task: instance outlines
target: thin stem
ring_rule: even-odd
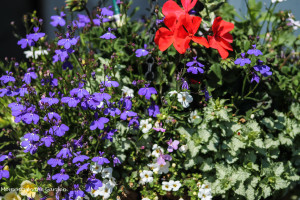
[[[249,95],[253,93],[253,92],[257,87],[259,84],[258,82],[255,86],[244,98],[248,97]]]
[[[92,25],[93,27],[94,25],[94,23],[91,15],[89,11],[86,6],[85,4],[84,8],[89,18]]]

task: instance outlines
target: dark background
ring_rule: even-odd
[[[25,37],[25,29],[23,25],[23,15],[32,13],[35,9],[37,11],[37,15],[44,20],[43,30],[50,38],[54,36],[53,31],[54,33],[55,28],[50,25],[50,16],[56,14],[56,11],[54,11],[54,7],[60,8],[65,5],[65,0],[1,0],[0,13],[0,60],[2,60],[6,57],[15,57],[19,59],[25,58],[23,51],[17,44],[18,39],[14,35],[12,26],[10,25],[11,21],[14,21],[17,28],[18,28],[16,32],[24,37]],[[297,20],[300,20],[300,14],[299,10],[300,6],[300,0],[287,0],[289,1],[280,3],[277,9],[287,10],[291,10],[295,16]],[[131,9],[136,7],[140,7],[140,9],[136,14],[136,18],[148,14],[149,0],[134,0]],[[228,0],[231,4],[235,6],[239,13],[245,13],[247,9],[244,1],[238,0]],[[99,0],[89,0],[88,5],[90,9],[98,5]],[[272,0],[262,0],[266,7]],[[158,0],[161,7],[166,0]],[[112,0],[106,0],[108,4],[112,5]],[[300,30],[299,30],[294,34],[299,34]]]

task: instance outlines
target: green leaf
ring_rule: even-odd
[[[291,108],[291,110],[293,114],[297,120],[300,120],[300,104],[298,103],[292,103]]]

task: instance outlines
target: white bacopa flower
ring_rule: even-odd
[[[281,2],[286,1],[288,0],[271,0],[272,3]]]
[[[173,190],[172,189],[172,186],[168,183],[170,182],[163,181],[162,184],[162,190],[169,191]]]
[[[165,173],[166,175],[169,172],[170,162],[167,161],[165,165],[159,165],[159,164],[155,162],[155,163],[148,164],[148,166],[154,173],[161,174]]]
[[[113,169],[109,167],[110,168],[104,168],[102,171],[102,178],[108,178],[108,179],[112,177],[112,173]]]
[[[94,163],[90,165],[90,170],[93,174],[97,174],[101,172],[102,170],[102,166],[97,163],[94,162]]]
[[[186,145],[182,145],[179,149],[180,152],[185,153],[186,153],[187,149],[188,151],[188,146]]]
[[[98,104],[97,108],[102,108],[104,106],[104,102],[102,100],[99,105]]]
[[[109,184],[113,187],[115,187],[117,185],[115,180],[117,180],[113,177],[111,177],[103,181],[104,184]]]
[[[288,13],[289,18],[287,19],[288,23],[287,26],[292,26],[294,30],[297,30],[300,26],[300,21],[296,21],[295,22],[294,17],[292,13]]]
[[[153,172],[148,170],[144,170],[140,173],[141,181],[142,184],[149,183],[153,182],[153,176],[152,178]]]
[[[212,198],[211,192],[211,188],[207,185],[206,184],[202,184],[200,187],[198,195],[198,197],[202,199],[203,200],[211,200]]]
[[[149,150],[147,150],[145,154],[146,157],[150,157],[151,155],[151,151]]]
[[[197,119],[201,117],[199,116],[198,115],[196,109],[194,112],[193,110],[190,114],[190,118],[189,116],[188,122],[192,123]]]
[[[36,59],[41,55],[48,55],[48,51],[46,50],[42,50],[41,47],[40,45],[39,50],[36,50],[34,51],[32,46],[31,49],[27,51],[24,51],[24,53],[27,59],[28,58],[32,58]]]
[[[151,200],[148,198],[142,198],[142,200]]]
[[[178,93],[175,89],[174,91],[170,91],[169,94],[171,96],[179,94]]]
[[[180,181],[175,181],[171,180],[170,179],[169,184],[171,187],[173,191],[178,191],[180,189],[181,185]]]
[[[100,195],[100,188],[99,188],[96,190],[95,191],[92,187],[90,192],[89,192],[92,197],[96,197]]]
[[[153,156],[157,158],[160,156],[160,152],[163,153],[164,153],[164,149],[163,151],[162,147],[158,146],[155,144],[153,147],[154,152],[153,150],[152,155]]]
[[[113,188],[110,184],[103,184],[102,187],[99,188],[99,195],[103,197],[104,199],[108,199],[110,196],[112,192]]]
[[[189,104],[193,101],[193,97],[187,92],[180,92],[177,97],[179,102],[181,103],[184,108],[190,107],[189,106]]]
[[[146,120],[141,120],[140,122],[140,126],[139,127],[142,131],[144,133],[148,133],[152,128],[152,124],[150,124],[148,119]]]
[[[133,98],[134,96],[134,90],[128,87],[124,86],[123,86],[121,90],[123,92],[122,95],[126,96],[124,97],[129,97]]]

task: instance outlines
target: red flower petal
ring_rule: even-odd
[[[171,15],[169,14],[174,14],[178,17],[179,17],[183,14],[185,14],[184,10],[174,1],[173,0],[169,0],[163,5],[162,12],[165,16]]]
[[[207,40],[205,39],[207,38],[194,36],[192,39],[193,41],[197,43],[206,47],[206,48],[210,48],[208,47],[210,46]]]
[[[174,41],[174,35],[172,31],[168,30],[168,29],[163,27],[163,28],[158,29],[155,35],[155,40],[154,38],[155,43],[159,46],[160,51],[164,51],[171,46]]]

